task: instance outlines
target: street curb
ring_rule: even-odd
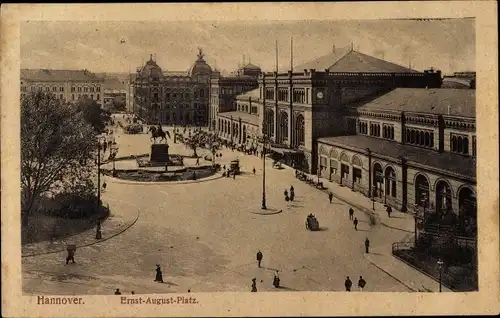
[[[414,234],[414,231],[410,231],[403,229],[395,227],[388,225],[385,223],[381,222],[381,225],[391,229],[402,231],[408,233]]]
[[[199,183],[216,180],[223,178],[223,176],[214,174],[214,175],[204,178],[195,180],[177,181],[154,181],[150,182],[144,181],[138,181],[126,180],[117,178],[110,176],[106,176],[111,182],[116,183],[122,184],[139,185],[165,185],[165,184],[169,185],[190,184]]]
[[[260,215],[275,215],[283,212],[283,211],[281,208],[280,210],[270,213],[263,213],[255,212],[251,212],[249,213]]]
[[[399,283],[403,285],[411,291],[413,292],[417,292],[414,288],[410,287],[410,286],[393,275],[378,265],[369,259],[367,258],[366,253],[364,253],[364,257],[368,262],[382,271],[392,278],[399,282]]]
[[[86,247],[90,246],[106,241],[119,235],[123,233],[129,229],[136,223],[139,218],[140,214],[139,210],[134,221],[122,229],[118,232],[110,236],[94,242],[75,246],[78,248]],[[60,249],[54,251],[38,253],[30,254],[20,256],[23,258],[27,257],[31,257],[45,255],[58,253],[66,251],[66,249]],[[82,234],[83,233],[79,233],[69,237],[68,238],[74,237],[74,236]],[[89,232],[92,230],[89,230],[85,232]]]

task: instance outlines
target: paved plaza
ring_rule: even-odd
[[[23,287],[26,294],[112,294],[117,287],[125,294],[184,292],[250,291],[251,279],[257,277],[257,291],[343,291],[345,277],[349,275],[355,286],[361,274],[367,282],[366,291],[405,292],[419,289],[422,280],[428,289],[436,290],[437,283],[394,259],[386,260],[382,268],[373,265],[390,250],[390,244],[410,235],[411,222],[405,215],[385,223],[382,213],[377,226],[371,226],[368,215],[359,208],[372,205],[369,200],[344,188],[335,188],[329,182],[324,183],[345,199],[335,198],[330,205],[325,193],[296,179],[292,169],[274,170],[270,159],[266,161],[267,204],[269,208],[284,211],[271,215],[260,215],[262,192],[262,162],[260,158],[224,149],[217,163],[228,165],[232,159],[239,158],[243,172],[235,178],[217,178],[205,181],[186,183],[139,184],[118,182],[106,176],[107,188],[102,200],[109,205],[112,213],[126,219],[134,219],[139,211],[137,222],[123,233],[103,242],[77,249],[75,257],[76,264],[65,265],[65,252],[41,255],[23,258]],[[116,140],[120,148],[117,157],[149,153],[150,143],[147,134],[127,135],[117,132]],[[305,229],[305,218],[310,213],[316,214],[321,230],[314,233]],[[348,216],[349,205],[346,198],[357,205],[355,215],[360,221],[357,232]],[[191,150],[169,139],[170,154],[190,154]],[[292,203],[284,202],[283,191],[293,185],[297,199]],[[156,263],[161,265],[165,284],[153,283]],[[274,271],[279,269],[282,288],[277,290],[271,285]],[[364,252],[364,241],[368,236],[375,254],[368,257]],[[259,249],[263,254],[263,268],[257,268],[256,254]],[[394,270],[398,276],[391,275],[391,265],[396,263]],[[95,235],[93,230],[79,235]],[[383,208],[377,204],[377,212]],[[254,166],[257,174],[251,173]],[[106,221],[102,229],[106,232]]]

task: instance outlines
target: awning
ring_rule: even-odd
[[[297,149],[279,148],[274,147],[270,147],[270,150],[277,153],[284,155],[291,154],[303,154],[303,151]]]

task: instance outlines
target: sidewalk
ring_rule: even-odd
[[[96,229],[95,227],[89,230],[67,237],[52,241],[44,241],[22,245],[22,257],[29,257],[66,251],[66,246],[69,244],[75,244],[78,248],[88,246],[105,241],[122,233],[134,225],[139,217],[139,210],[135,215],[126,217],[118,214],[112,210],[110,215],[102,224],[102,239],[98,240],[95,239]]]
[[[392,255],[392,242],[387,242],[370,249],[370,253],[364,255],[367,260],[372,264],[407,287],[411,291],[417,292],[422,291],[435,292],[439,291],[439,282],[409,265],[399,260]],[[380,225],[392,229],[405,232],[410,236],[414,233],[414,219],[411,214],[398,211],[394,209],[390,218],[385,210],[385,206],[381,203],[375,202],[374,205],[375,209],[373,209],[373,203],[369,198],[358,192],[353,191],[349,188],[341,186],[324,178],[319,179],[327,189],[323,192],[331,191],[336,198],[350,205],[354,208],[362,211],[368,214],[375,215]],[[442,285],[442,292],[451,292],[451,290]],[[316,180],[317,176],[308,175]]]

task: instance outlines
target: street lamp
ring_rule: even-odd
[[[97,155],[97,170],[98,174],[97,183],[97,199],[96,208],[98,213],[100,209],[100,201],[101,188],[100,179],[101,171],[100,173],[101,157],[100,159],[101,155],[102,142],[106,140],[104,136],[98,136],[97,145],[98,152]]]
[[[444,262],[440,259],[438,259],[437,263],[439,270],[439,292],[442,292],[442,271]]]
[[[262,199],[262,204],[261,209],[265,210],[267,209],[266,204],[266,188],[265,169],[265,163],[266,147],[267,135],[263,132],[261,139],[263,146],[262,152],[263,170],[263,180]]]

